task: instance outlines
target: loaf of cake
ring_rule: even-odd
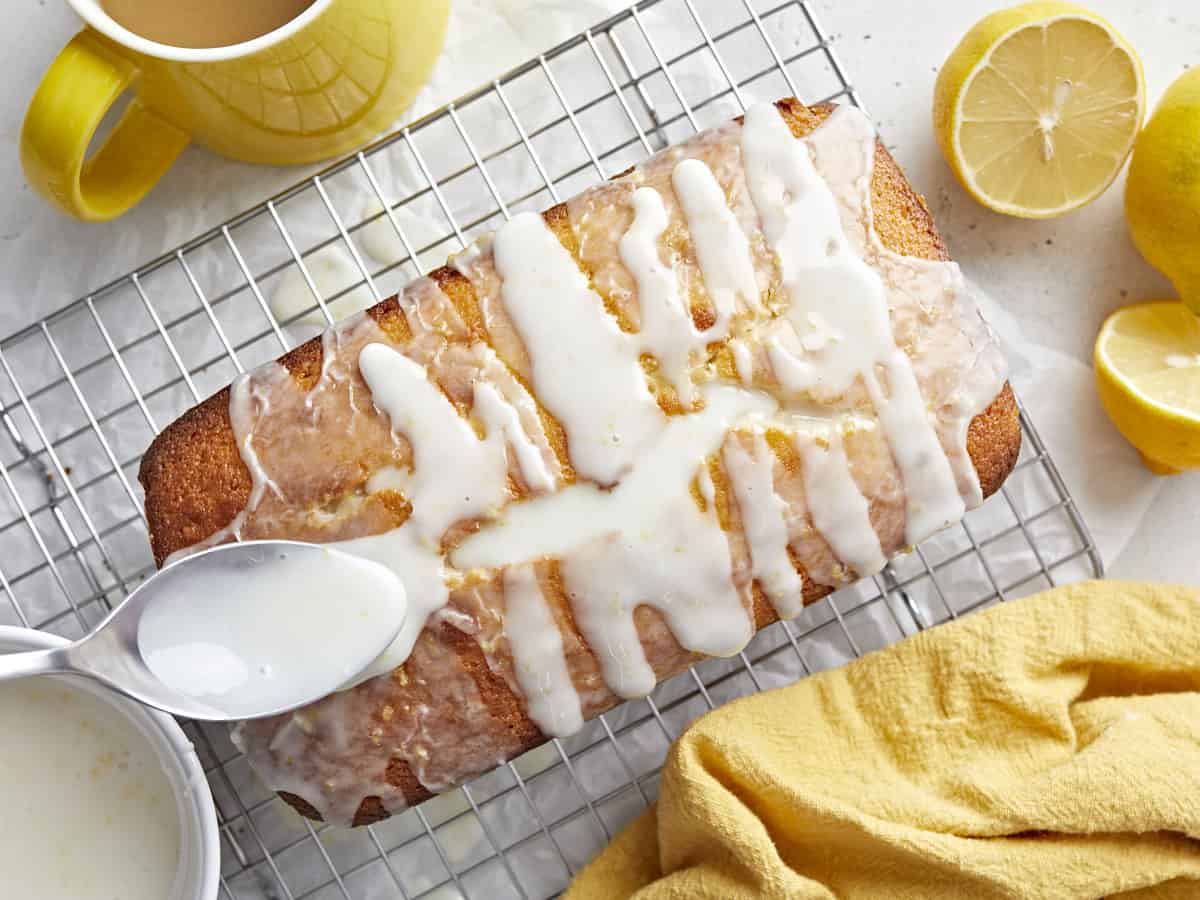
[[[331,543],[394,567],[405,582],[411,606],[406,630],[360,683],[288,715],[240,723],[234,735],[261,779],[306,816],[350,825],[373,822],[486,771],[677,673],[704,655],[733,655],[762,627],[861,577],[958,518],[998,488],[1017,460],[1020,438],[1017,410],[998,348],[926,210],[860,111],[786,101],[752,107],[741,120],[707,131],[540,215],[526,212],[401,293],[239,380],[174,422],[150,446],[139,472],[157,562],[223,541],[272,537]],[[330,597],[330,629],[338,627],[338,598]]]

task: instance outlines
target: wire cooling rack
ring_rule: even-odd
[[[860,102],[808,3],[717,0],[646,0],[506,75],[0,343],[0,479],[0,620],[78,637],[152,570],[136,470],[141,452],[161,426],[244,370],[275,356],[316,331],[341,301],[383,297],[517,210],[544,207],[624,168],[657,149],[740,112],[748,97]],[[1023,412],[1024,447],[1016,470],[998,496],[878,575],[760,633],[738,658],[705,663],[597,719],[569,739],[552,742],[462,788],[368,829],[347,830],[316,826],[299,818],[258,783],[221,728],[184,724],[203,759],[217,803],[223,843],[221,894],[226,898],[543,897],[556,894],[617,829],[654,798],[665,748],[695,716],[728,699],[795,680],[982,606],[1102,570],[1098,554],[1047,451]],[[271,301],[287,279],[308,288],[311,307],[276,318]],[[319,266],[330,251],[351,262],[353,277],[330,283]],[[394,258],[379,259],[379,240],[391,241]]]

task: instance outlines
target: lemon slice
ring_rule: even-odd
[[[1179,301],[1159,301],[1125,307],[1112,314],[1103,325],[1095,345],[1094,360],[1100,399],[1117,428],[1141,453],[1148,467],[1162,475],[1200,467],[1200,320]]]
[[[1093,200],[1113,181],[1130,151],[1144,116],[1145,94],[1141,63],[1132,48],[1106,20],[1084,9],[1064,2],[1034,2],[1004,10],[984,18],[966,34],[942,67],[935,87],[934,127],[942,151],[964,187],[975,199],[995,211],[1028,218],[1048,218],[1073,210]]]

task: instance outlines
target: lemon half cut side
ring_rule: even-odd
[[[943,154],[966,190],[978,201],[994,211],[1027,218],[1049,218],[1079,208],[1099,196],[1114,180],[1131,150],[1144,116],[1145,92],[1141,63],[1133,49],[1106,20],[1080,7],[1060,2],[1033,2],[998,12],[980,21],[959,43],[940,71],[935,88],[934,127]]]
[[[1094,363],[1101,403],[1120,432],[1140,451],[1147,466],[1160,475],[1200,468],[1200,319],[1179,301],[1156,301],[1123,307],[1105,321],[1094,347]]]

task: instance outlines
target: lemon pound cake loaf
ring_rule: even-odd
[[[735,655],[760,628],[849,582],[880,570],[888,558],[958,519],[1000,485],[1016,461],[1020,437],[1017,411],[995,343],[925,209],[860,112],[783,102],[753,107],[742,120],[699,135],[541,215],[525,212],[427,278],[236,382],[174,423],[151,446],[140,470],[157,560],[223,541],[274,537],[333,543],[396,569],[412,604],[406,628],[385,656],[354,686],[291,714],[240,724],[234,735],[262,780],[307,816],[347,824],[369,823],[462,782],[627,699],[640,696],[702,655]],[[338,598],[330,597],[329,628],[337,628]]]

